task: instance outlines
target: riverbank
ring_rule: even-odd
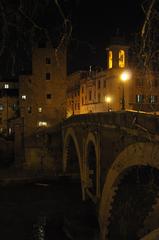
[[[52,181],[59,181],[63,179],[78,179],[80,178],[79,174],[63,174],[62,172],[46,171],[36,171],[16,169],[11,168],[13,169],[1,170],[0,171],[0,185],[16,184],[35,183],[41,181],[39,182]]]

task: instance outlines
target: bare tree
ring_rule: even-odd
[[[9,75],[16,75],[20,71],[26,70],[30,68],[28,64],[31,57],[31,50],[34,45],[39,41],[48,40],[55,46],[57,51],[63,48],[67,45],[70,38],[72,32],[72,28],[71,21],[68,16],[68,11],[64,12],[66,5],[71,1],[49,0],[14,0],[16,1],[8,0],[0,0],[0,18],[1,22],[0,27],[0,63],[3,71]],[[65,5],[62,3],[65,2]]]

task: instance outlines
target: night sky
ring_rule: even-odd
[[[125,36],[128,42],[133,40],[134,34],[140,31],[144,19],[144,15],[141,7],[141,3],[144,0],[124,0],[120,1],[114,0],[109,1],[83,0],[57,0],[65,17],[70,20],[72,27],[72,33],[69,44],[68,55],[68,71],[70,72],[89,68],[89,65],[105,67],[106,55],[105,50],[109,43],[112,36],[116,35],[117,31],[121,36]],[[44,34],[43,29],[47,29],[48,33],[55,44],[55,46],[64,29],[64,20],[56,4],[55,5],[56,0],[14,0],[16,1],[6,0],[3,3],[3,13],[0,5],[0,18],[1,22],[0,41],[0,46],[4,46],[3,54],[0,54],[0,65],[1,75],[16,76],[20,72],[27,72],[29,69],[29,59],[31,59],[30,50],[33,44],[35,44]],[[3,44],[3,38],[5,35],[5,41]]]
[[[134,34],[140,31],[142,24],[144,20],[144,16],[143,12],[141,8],[141,0],[134,0],[132,1],[128,0],[116,1],[118,0],[104,1],[94,1],[86,0],[88,1],[81,0],[78,5],[73,15],[73,32],[74,48],[72,48],[72,53],[71,64],[70,68],[74,69],[87,68],[88,64],[93,65],[101,65],[103,68],[105,64],[105,49],[109,43],[112,36],[116,35],[117,31],[121,36],[125,36],[128,42],[133,40]]]

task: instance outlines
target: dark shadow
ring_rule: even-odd
[[[151,210],[152,206],[155,202],[159,189],[159,171],[156,169],[149,166],[135,166],[135,167],[128,169],[121,180],[118,186],[112,205],[111,215],[110,219],[110,223],[108,227],[108,239],[112,240],[116,239],[123,240],[135,240],[139,239],[139,233],[143,226],[144,221],[148,214]]]

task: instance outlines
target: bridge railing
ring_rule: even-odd
[[[138,112],[126,111],[122,111],[118,112],[104,112],[94,113],[75,115],[70,117],[63,122],[63,126],[66,126],[76,124],[86,124],[91,125],[89,124],[100,125],[104,125],[106,124],[111,125],[115,125],[120,127],[124,127],[133,128],[139,127],[148,131],[153,134],[158,134],[159,132],[159,116],[151,114],[142,113]]]

